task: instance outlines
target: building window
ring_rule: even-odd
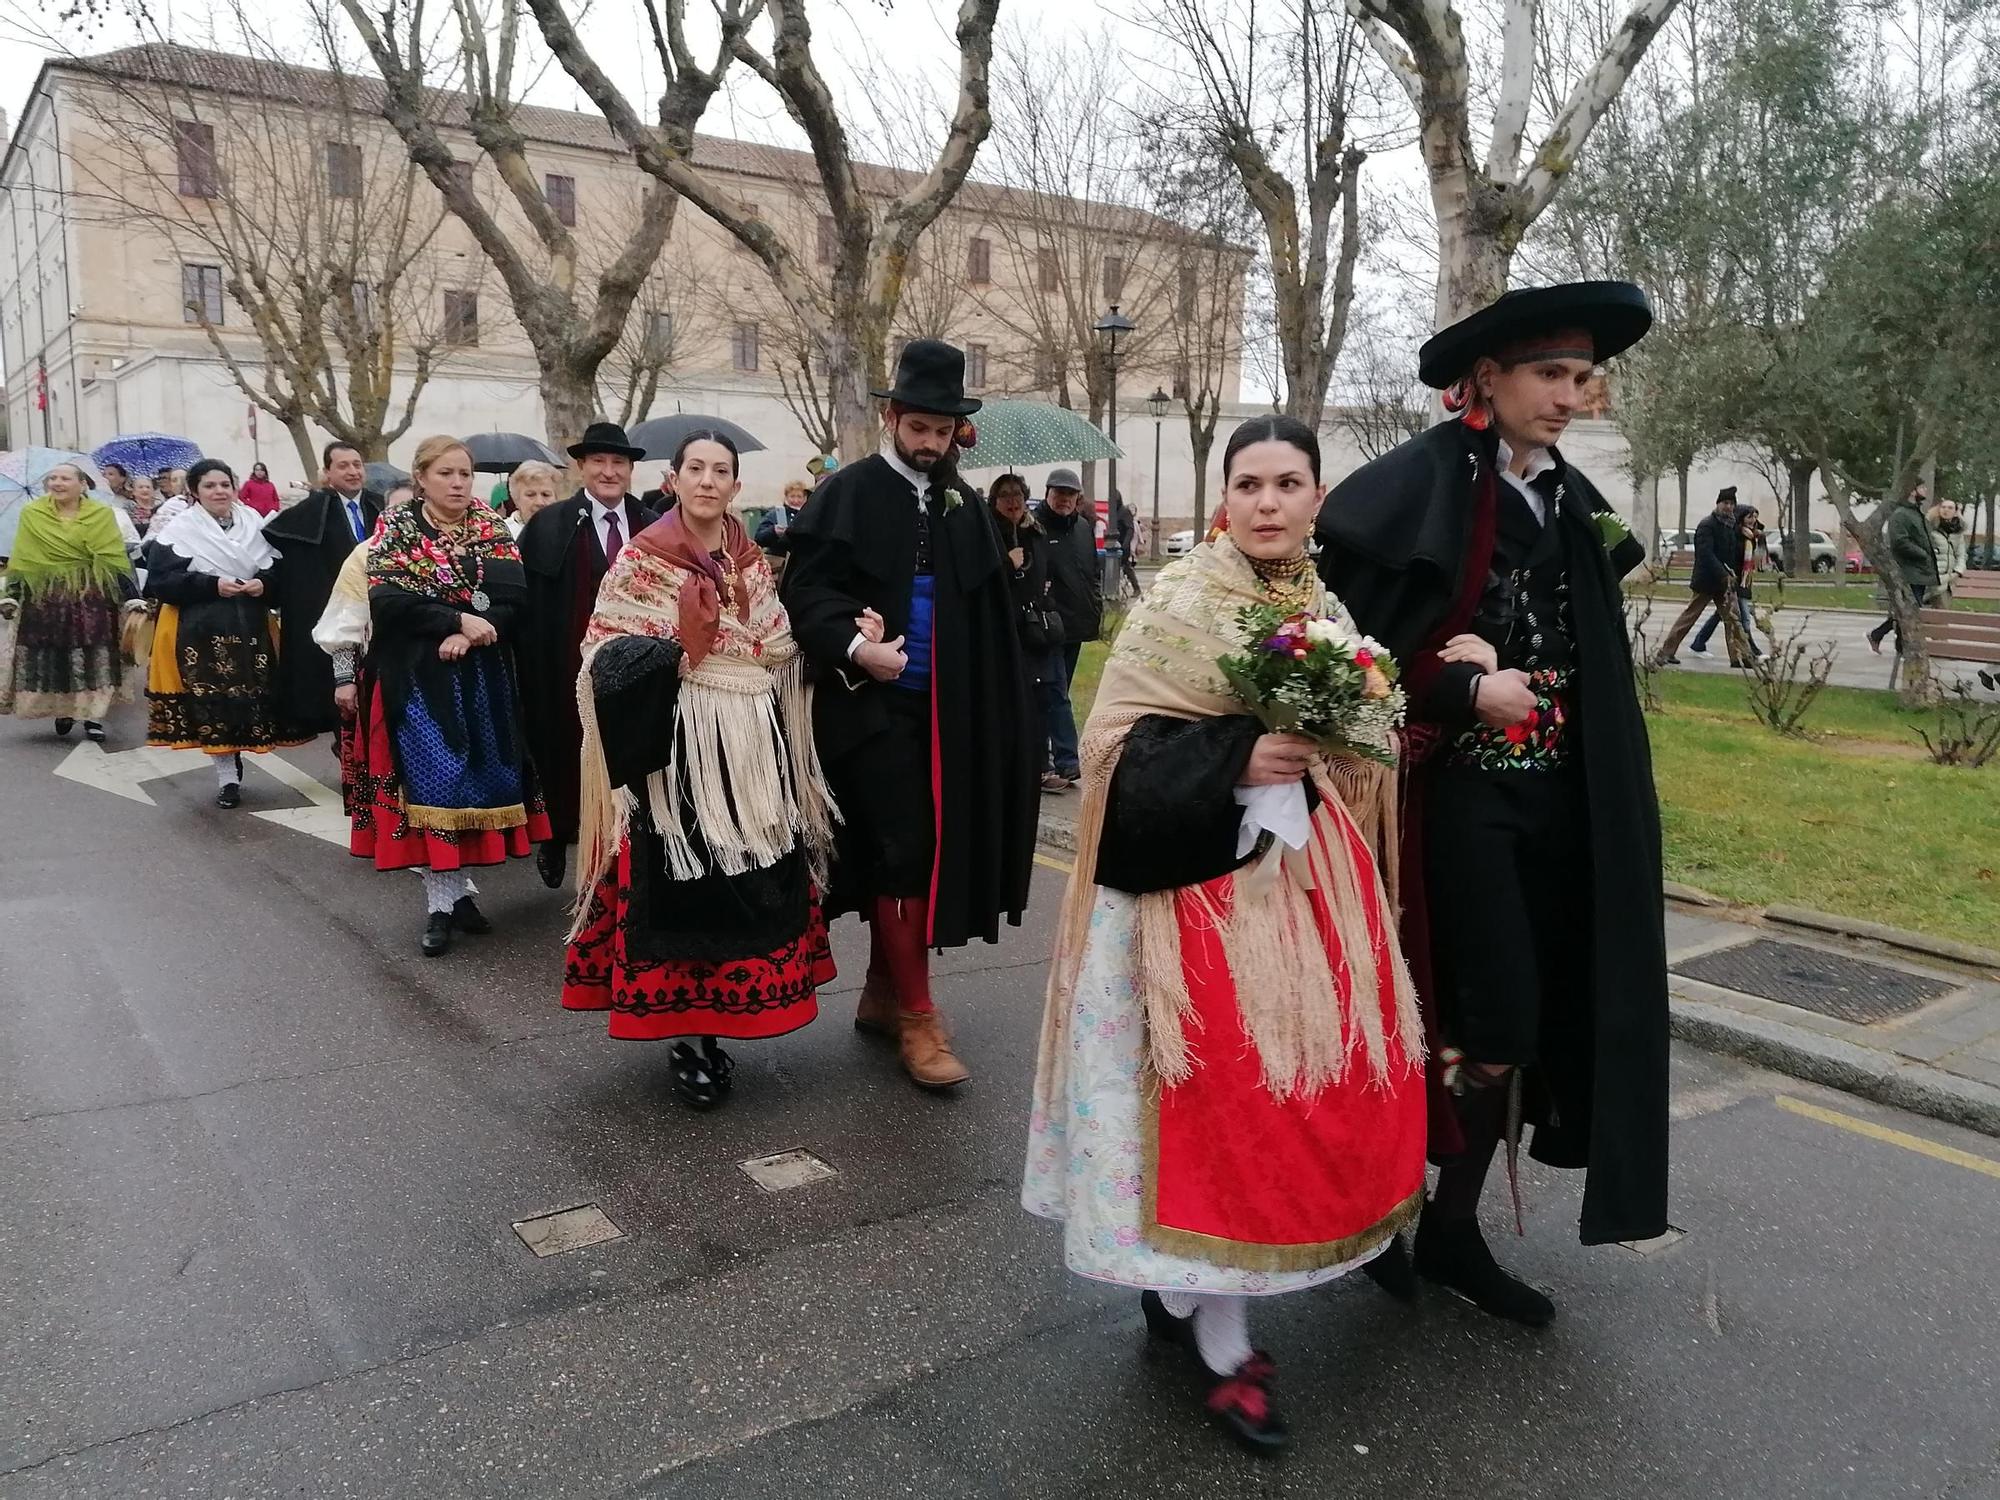
[[[1107,301],[1116,301],[1122,298],[1125,273],[1124,259],[1119,256],[1107,255],[1103,261],[1103,295]]]
[[[1038,249],[1038,289],[1046,294],[1060,290],[1061,275],[1059,258],[1054,248],[1045,246]]]
[[[362,154],[359,146],[354,143],[329,141],[325,145],[325,165],[327,192],[332,199],[357,199],[361,196]]]
[[[219,326],[224,322],[223,275],[220,265],[182,264],[183,313],[185,322],[198,325]]]
[[[219,196],[219,173],[212,125],[197,121],[175,120],[174,131],[179,195],[188,198],[212,199]]]
[[[735,370],[748,373],[756,372],[759,368],[759,328],[755,322],[740,322],[735,325],[731,337],[732,363]]]
[[[817,217],[816,246],[817,263],[824,266],[832,265],[837,258],[838,234],[836,222],[831,215],[822,214]]]
[[[575,227],[577,223],[576,184],[574,177],[560,174],[546,174],[544,180],[545,196],[551,210],[560,223],[568,227]]]
[[[988,344],[973,342],[967,345],[966,354],[967,360],[966,384],[968,389],[984,389],[988,383]]]
[[[475,161],[454,158],[451,163],[451,172],[458,185],[470,191],[474,185]]]
[[[1184,262],[1179,268],[1178,315],[1182,321],[1194,321],[1198,299],[1199,279],[1196,267],[1191,263]]]
[[[672,359],[674,344],[674,320],[671,313],[654,312],[649,315],[646,327],[645,341],[645,354],[647,359],[655,363],[664,364]]]
[[[968,278],[974,285],[988,285],[991,281],[991,241],[984,237],[973,237],[968,244]]]
[[[478,298],[476,292],[447,290],[444,294],[444,339],[446,344],[454,346],[478,346],[479,340]]]

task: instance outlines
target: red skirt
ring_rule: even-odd
[[[1345,1075],[1310,1098],[1276,1099],[1263,1084],[1261,1062],[1245,1031],[1220,935],[1187,891],[1178,903],[1183,966],[1195,1010],[1188,1033],[1200,1039],[1201,1063],[1188,1083],[1167,1088],[1150,1104],[1148,1240],[1174,1252],[1215,1260],[1217,1250],[1234,1246],[1237,1263],[1274,1271],[1334,1264],[1369,1250],[1421,1207],[1424,1178],[1425,1112],[1423,1072],[1393,1039],[1389,1046],[1391,1077],[1376,1083],[1357,1043]],[[1344,954],[1321,892],[1310,897],[1344,1008],[1349,1002],[1345,963],[1376,969],[1385,1026],[1394,1026],[1392,971],[1393,918],[1376,899],[1366,915],[1375,953]],[[1351,827],[1322,816],[1313,823],[1316,838],[1346,840],[1349,854],[1365,872],[1371,856]],[[1235,876],[1208,883],[1208,896],[1225,911],[1233,897]]]
[[[816,990],[837,977],[818,894],[811,896],[807,926],[798,937],[769,953],[715,961],[680,960],[651,964],[629,963],[626,946],[630,843],[620,849],[615,876],[601,880],[592,896],[585,926],[567,948],[561,1004],[569,1010],[609,1010],[609,1034],[613,1039],[656,1040],[689,1036],[754,1039],[778,1036],[805,1026],[817,1016]]]
[[[373,860],[377,870],[427,868],[441,872],[503,863],[506,859],[527,857],[535,843],[551,838],[550,824],[540,799],[531,792],[525,823],[503,829],[441,830],[412,826],[407,819],[395,769],[380,686],[371,685],[365,715],[342,726],[340,737],[343,797],[350,820],[350,854]]]

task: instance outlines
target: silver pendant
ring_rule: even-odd
[[[470,595],[470,602],[475,612],[485,612],[490,606],[490,598],[483,590],[475,589]]]

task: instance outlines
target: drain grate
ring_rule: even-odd
[[[1961,987],[1954,980],[1916,976],[1896,968],[1847,955],[1777,940],[1764,939],[1687,959],[1673,966],[1674,973],[1708,984],[1802,1008],[1837,1019],[1862,1024],[1875,1023],[1904,1015]]]

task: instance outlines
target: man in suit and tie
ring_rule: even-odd
[[[518,543],[528,582],[527,607],[515,642],[527,739],[545,797],[553,835],[538,852],[538,870],[551,889],[561,884],[567,847],[577,836],[581,729],[575,695],[583,638],[595,606],[599,583],[624,547],[659,516],[629,493],[634,465],[646,450],[630,443],[622,426],[595,421],[569,450],[584,484],[568,501],[544,507],[525,525]]]
[[[382,497],[366,487],[362,453],[351,444],[336,440],[327,444],[322,454],[322,484],[300,502],[271,516],[263,531],[280,553],[270,599],[280,615],[281,633],[275,688],[281,724],[295,735],[315,735],[337,729],[343,714],[337,707],[331,657],[312,642],[311,632],[325,610],[341,567],[353,547],[371,537],[382,510]]]

